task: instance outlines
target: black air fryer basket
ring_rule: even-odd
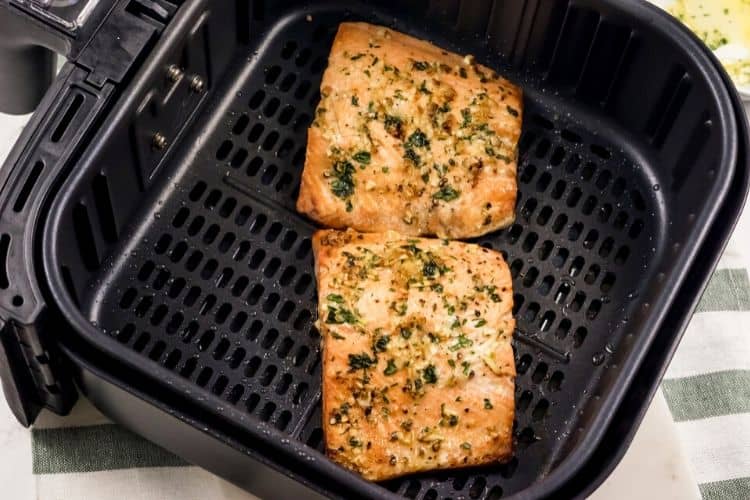
[[[17,26],[0,43],[0,56],[37,43],[69,57],[2,170],[0,256],[0,311],[3,323],[0,357],[5,395],[20,421],[29,426],[42,406],[64,414],[75,400],[76,386],[108,416],[182,456],[262,495],[275,496],[282,473],[321,493],[341,497],[474,498],[576,496],[591,492],[615,465],[629,444],[740,212],[748,187],[748,127],[735,93],[706,47],[664,14],[646,4],[622,0],[421,0],[403,1],[131,0],[99,4],[83,23],[65,23],[67,13],[41,8],[26,0],[0,0],[0,25]],[[316,226],[294,211],[309,125],[319,98],[318,89],[336,27],[344,20],[361,20],[390,26],[459,53],[469,53],[525,88],[525,119],[520,145],[517,217],[512,227],[475,240],[506,255],[514,281],[516,379],[515,457],[505,465],[421,474],[379,484],[369,483],[328,461],[322,452],[319,333],[314,328],[316,297],[310,237]],[[17,90],[25,100],[33,101],[33,89]]]

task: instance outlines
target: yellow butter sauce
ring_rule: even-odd
[[[677,0],[669,6],[669,11],[698,35],[723,63],[730,75],[738,85],[750,85],[750,0]]]

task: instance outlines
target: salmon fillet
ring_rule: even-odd
[[[338,29],[321,86],[321,100],[308,133],[306,157],[297,206],[298,211],[329,227],[340,228],[348,227],[365,232],[397,231],[407,235],[434,235],[451,238],[475,237],[508,226],[515,219],[517,144],[521,130],[522,114],[522,91],[490,69],[474,62],[472,56],[462,57],[425,42],[389,29],[364,23],[342,23]]]
[[[322,230],[313,236],[319,302],[317,323],[322,337],[323,361],[323,426],[327,454],[335,461],[371,480],[382,480],[420,471],[478,465],[506,460],[511,456],[515,366],[511,342],[513,330],[511,276],[501,254],[473,244],[434,239],[413,239],[393,232],[364,234],[353,231]]]

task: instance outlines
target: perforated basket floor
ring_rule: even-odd
[[[294,211],[305,148],[306,132],[319,97],[317,91],[339,15],[330,13],[309,22],[302,16],[276,30],[260,53],[254,70],[242,77],[241,91],[232,93],[228,112],[203,140],[201,151],[185,172],[161,194],[155,210],[128,244],[127,262],[100,284],[88,313],[90,319],[123,344],[315,449],[322,450],[319,335],[314,326],[316,298],[310,237],[316,227]],[[477,239],[478,243],[505,253],[514,279],[514,311],[518,320],[515,347],[518,375],[516,387],[515,457],[507,464],[468,470],[437,472],[390,482],[384,486],[407,497],[428,499],[462,496],[495,498],[524,489],[550,470],[585,429],[578,418],[582,409],[599,405],[595,385],[615,345],[627,341],[626,308],[643,283],[641,274],[657,237],[652,214],[657,194],[639,168],[591,130],[572,124],[531,96],[526,99],[525,124],[520,146],[519,197],[516,223],[511,228]],[[198,123],[210,120],[210,110]]]

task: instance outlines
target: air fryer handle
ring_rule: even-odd
[[[66,2],[64,7],[58,7],[46,0],[0,0],[0,112],[14,114],[25,114],[34,111],[54,79],[55,73],[56,54],[69,59],[75,58],[81,48],[85,46],[108,11],[112,8],[113,2],[98,0],[74,0]],[[55,9],[63,8],[73,20],[67,20],[57,15]]]

